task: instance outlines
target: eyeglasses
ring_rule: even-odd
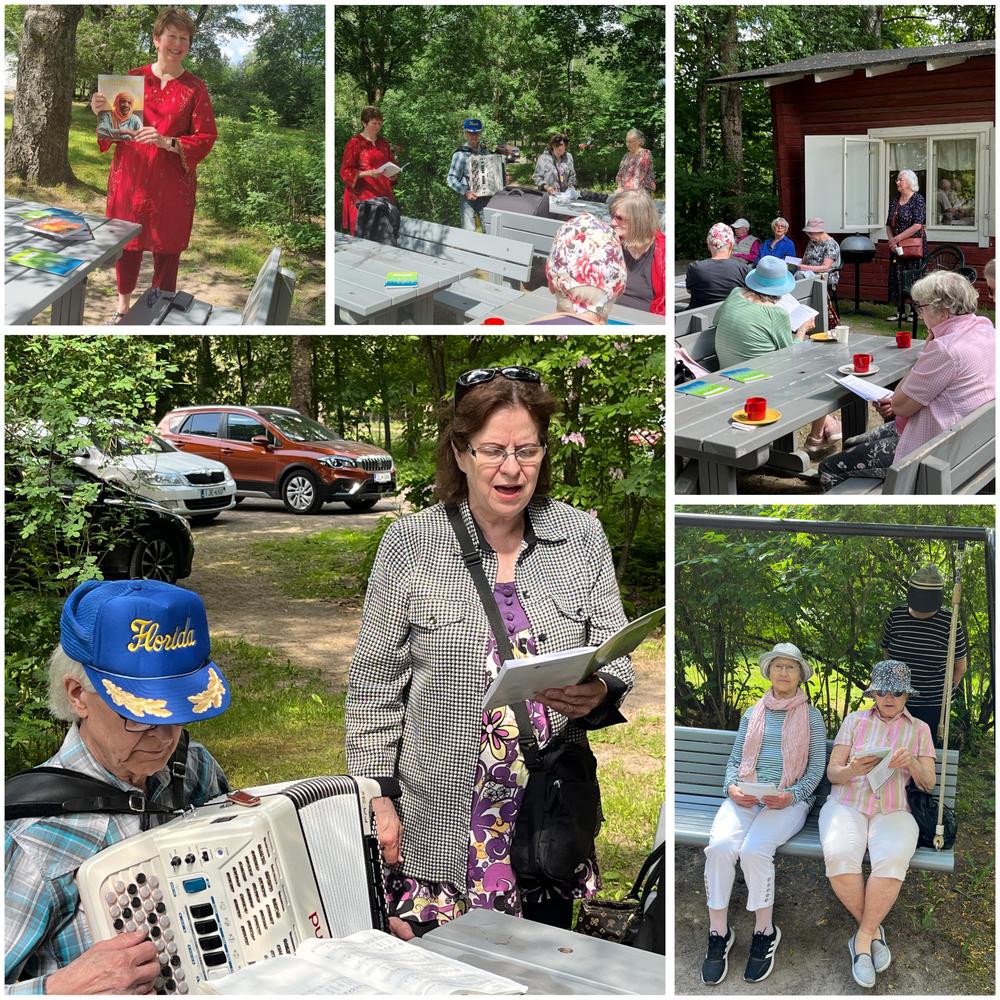
[[[914,307],[917,311],[919,311],[927,307],[930,303],[921,303],[914,301],[916,300],[911,300]]]
[[[493,381],[498,375],[512,381],[531,382],[540,384],[542,376],[536,371],[527,367],[515,366],[509,366],[500,368],[481,368],[468,371],[460,375],[456,381],[454,397],[454,404],[456,408],[461,400],[470,390],[479,385]]]
[[[132,733],[143,733],[156,728],[156,724],[148,724],[140,723],[116,713],[123,722],[126,731]]]
[[[523,445],[509,451],[494,445],[485,445],[479,448],[474,448],[468,444],[467,449],[481,466],[488,468],[502,466],[511,455],[522,466],[530,467],[539,464],[545,455],[546,445]]]
[[[625,224],[627,221],[625,217],[617,213],[613,213],[610,217],[613,223]]]
[[[879,697],[887,697],[891,696],[895,698],[899,698],[903,696],[906,692],[900,691],[888,691],[878,690],[874,693]]]

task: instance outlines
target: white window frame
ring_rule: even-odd
[[[990,236],[995,236],[995,220],[993,212],[994,188],[994,125],[990,122],[965,123],[869,129],[867,134],[870,139],[880,140],[879,202],[882,221],[888,216],[890,201],[886,180],[888,176],[887,154],[885,144],[889,142],[926,140],[927,146],[927,183],[931,184],[936,176],[933,139],[972,139],[976,140],[977,187],[975,200],[976,208],[976,224],[972,227],[936,226],[929,223],[926,228],[928,240],[932,242],[977,243],[981,247],[989,247]],[[933,219],[933,205],[928,202],[928,219]],[[935,192],[923,192],[926,202]],[[881,239],[885,238],[883,224]]]

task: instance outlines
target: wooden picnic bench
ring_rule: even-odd
[[[991,401],[971,413],[950,429],[943,432],[891,465],[884,480],[874,477],[851,477],[837,484],[829,490],[827,495],[946,495],[991,492],[995,476],[995,401]]]
[[[707,845],[714,816],[725,797],[723,786],[727,764],[737,733],[733,731],[675,727],[675,842],[681,845],[703,847]],[[802,830],[777,849],[777,853],[800,857],[823,858],[818,829],[818,814],[830,791],[830,784],[825,775],[817,790],[815,803]],[[954,849],[938,851],[932,848],[918,847],[910,863],[910,868],[951,873],[955,865]],[[951,749],[947,751],[945,794],[945,803],[954,809],[957,787],[959,752]],[[943,751],[937,750],[936,777],[940,783]],[[833,740],[827,740],[827,761],[833,746]]]
[[[435,321],[463,324],[477,321],[521,295],[520,283],[528,281],[531,275],[533,251],[531,245],[508,238],[464,230],[423,220],[402,217],[397,245],[430,256],[474,267],[490,275],[489,279],[472,276],[462,279],[434,293]]]
[[[274,247],[259,272],[242,311],[216,307],[207,302],[195,299],[186,310],[170,308],[165,311],[158,307],[162,300],[172,300],[176,293],[162,292],[156,295],[152,289],[142,294],[123,319],[120,325],[207,326],[271,326],[287,324],[296,281],[294,273],[280,266],[281,248]]]

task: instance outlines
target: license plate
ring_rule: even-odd
[[[200,490],[201,499],[221,496],[225,494],[225,487],[220,486],[218,487],[214,487],[204,488]]]
[[[374,475],[374,481],[377,483],[387,483],[391,481],[391,472],[376,472]]]

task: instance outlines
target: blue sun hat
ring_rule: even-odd
[[[795,280],[788,270],[786,263],[781,259],[771,256],[764,256],[759,262],[756,267],[747,274],[744,280],[745,285],[752,290],[766,295],[781,296],[791,291],[795,286]]]
[[[895,660],[884,660],[873,664],[871,682],[862,697],[873,697],[876,691],[902,692],[912,695],[919,695],[918,691],[912,688],[910,670],[906,662]]]
[[[468,132],[473,133],[480,133],[483,129],[483,125],[480,119],[473,118],[463,120],[463,129]]]
[[[182,725],[218,716],[230,706],[230,685],[210,656],[210,639],[204,603],[198,594],[176,586],[151,579],[116,581],[88,581],[78,586],[66,599],[60,621],[62,649],[73,659],[79,661],[102,699],[116,713],[135,722],[160,725]]]

